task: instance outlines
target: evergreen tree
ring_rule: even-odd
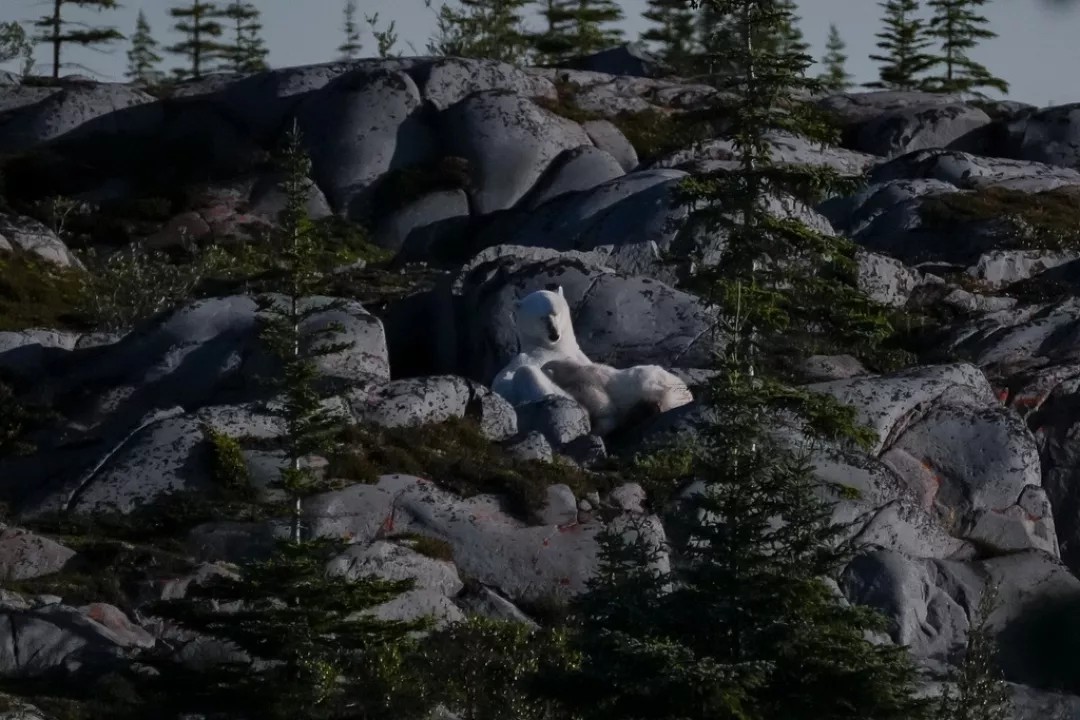
[[[642,34],[641,39],[657,44],[661,57],[667,65],[680,72],[689,71],[691,59],[695,53],[695,29],[696,15],[693,9],[683,0],[649,0],[648,7],[642,16],[653,25]]]
[[[62,62],[62,47],[71,44],[94,48],[107,45],[125,38],[116,28],[104,26],[94,27],[64,19],[64,10],[66,6],[72,6],[100,11],[113,10],[118,7],[116,0],[51,0],[52,12],[36,21],[34,25],[42,31],[35,39],[36,42],[51,46],[52,50],[52,76],[57,79],[61,68],[69,65]]]
[[[232,22],[233,38],[231,43],[222,49],[222,57],[228,70],[239,73],[252,73],[268,69],[266,59],[269,53],[261,36],[262,26],[260,20],[261,13],[254,3],[233,0],[221,15]]]
[[[622,10],[614,0],[557,0],[549,3],[541,13],[547,22],[548,30],[534,37],[534,47],[548,62],[557,62],[574,56],[591,54],[618,44],[622,37],[622,31],[613,25],[623,18]]]
[[[785,12],[785,17],[776,33],[766,33],[765,38],[777,37],[781,45],[781,50],[795,54],[804,55],[809,53],[810,45],[806,42],[800,26],[801,19],[797,14],[797,6],[795,0],[775,0],[778,10]]]
[[[995,608],[997,592],[995,587],[984,592],[968,632],[965,655],[960,665],[948,678],[954,685],[943,692],[934,720],[1007,720],[1011,717],[1010,708],[1011,699],[1007,685],[1003,682],[996,661],[996,644],[987,622],[990,614]]]
[[[436,15],[437,28],[435,34],[428,44],[428,51],[435,55],[476,58],[486,58],[511,63],[522,62],[527,56],[531,40],[523,25],[522,14],[532,0],[459,0],[460,9],[443,4]],[[426,6],[431,7],[431,0],[425,0]]]
[[[734,17],[710,3],[701,3],[698,10],[697,25],[697,34],[695,66],[698,73],[712,77],[730,74],[733,69],[726,53],[733,44],[738,42],[738,33]]]
[[[291,511],[289,540],[279,542],[269,557],[245,563],[237,577],[217,577],[190,591],[187,599],[156,604],[154,612],[179,623],[182,627],[231,641],[254,661],[215,667],[213,674],[176,689],[175,671],[164,667],[161,686],[174,708],[195,712],[213,711],[284,720],[409,717],[408,710],[420,701],[402,664],[410,651],[409,633],[427,628],[427,622],[381,621],[364,612],[400,596],[412,586],[411,581],[386,581],[368,577],[354,578],[327,571],[328,562],[345,548],[336,540],[307,538],[301,522],[301,503],[306,496],[338,486],[305,466],[303,459],[313,453],[333,453],[343,421],[322,407],[315,360],[322,355],[347,349],[345,344],[331,342],[341,326],[311,327],[313,315],[334,310],[338,303],[311,302],[319,280],[320,240],[306,211],[310,168],[299,133],[294,127],[283,159],[285,207],[280,216],[280,230],[272,249],[273,275],[282,286],[282,293],[260,297],[262,338],[281,362],[282,403],[276,412],[283,420],[286,463],[275,486],[283,491]]]
[[[228,49],[219,40],[225,30],[220,21],[224,16],[223,12],[216,4],[202,0],[190,0],[190,4],[170,8],[169,15],[176,19],[173,29],[184,37],[183,41],[167,48],[168,52],[185,57],[190,63],[188,67],[176,69],[175,74],[181,78],[199,79],[214,62],[220,60]]]
[[[346,0],[344,7],[344,23],[343,27],[345,39],[338,49],[338,53],[342,60],[353,60],[357,58],[362,48],[359,27],[357,23],[357,0]]]
[[[924,81],[919,76],[933,66],[934,58],[926,52],[931,44],[924,21],[917,16],[920,8],[918,0],[887,0],[879,5],[884,9],[884,29],[875,35],[878,39],[877,46],[881,54],[869,56],[879,64],[879,80],[865,84],[866,88],[892,90],[914,90],[922,88]]]
[[[978,12],[988,0],[929,0],[928,5],[934,10],[929,25],[929,35],[940,40],[940,54],[934,61],[932,67],[942,67],[942,72],[928,80],[930,89],[942,92],[954,93],[975,92],[980,88],[991,88],[1007,94],[1009,87],[1007,82],[991,74],[985,66],[972,59],[969,54],[982,40],[995,38],[997,34],[987,28],[988,20]]]
[[[851,88],[852,80],[845,67],[848,57],[845,53],[846,46],[835,24],[831,24],[826,45],[826,53],[822,61],[824,68],[824,72],[819,78],[827,91],[833,92],[844,92]]]
[[[29,75],[33,68],[33,44],[22,25],[17,22],[0,22],[0,64],[16,59],[21,59],[20,73],[24,76]]]
[[[705,246],[696,251],[690,287],[718,310],[727,337],[717,376],[702,399],[719,410],[692,448],[692,476],[703,487],[682,505],[670,532],[671,571],[649,570],[645,550],[629,550],[610,537],[603,546],[603,581],[582,600],[589,632],[579,635],[587,701],[572,709],[589,718],[611,717],[756,720],[913,720],[925,706],[914,697],[916,673],[903,648],[868,642],[867,633],[885,628],[884,618],[871,610],[841,603],[827,583],[850,557],[846,527],[834,523],[811,465],[811,451],[824,443],[868,442],[868,431],[855,426],[853,409],[787,384],[792,362],[828,346],[870,350],[889,332],[882,311],[857,289],[853,244],[769,211],[770,198],[810,201],[846,184],[834,171],[773,162],[768,133],[785,129],[825,141],[833,134],[812,109],[795,98],[820,92],[821,82],[804,74],[812,60],[785,36],[796,22],[788,5],[772,0],[708,0],[719,14],[734,18],[741,41],[717,54],[734,72],[719,82],[720,90],[737,94],[740,101],[724,110],[739,165],[686,180],[682,194],[704,236],[725,238],[720,258],[712,261]],[[775,433],[782,418],[790,433]]]
[[[163,58],[155,52],[159,43],[152,37],[150,25],[141,9],[138,14],[135,33],[131,36],[132,45],[127,55],[128,59],[127,78],[145,84],[153,84],[161,80],[161,74],[157,69]]]

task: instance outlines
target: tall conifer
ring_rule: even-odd
[[[217,4],[203,0],[190,0],[186,4],[169,9],[169,15],[175,19],[174,30],[185,39],[167,48],[168,52],[179,55],[187,59],[189,65],[185,68],[179,68],[174,71],[181,78],[199,79],[222,58],[228,48],[220,40],[224,30],[221,20],[225,15]]]
[[[152,37],[151,28],[143,11],[139,10],[135,32],[132,36],[132,45],[127,55],[128,59],[127,78],[146,84],[152,84],[158,82],[161,78],[161,73],[158,68],[163,58],[155,52],[159,43]]]
[[[343,31],[345,38],[343,42],[338,48],[339,57],[344,60],[353,60],[358,57],[362,48],[360,30],[357,20],[357,0],[346,0],[343,10]]]
[[[824,67],[824,72],[819,78],[826,89],[831,92],[843,92],[849,90],[852,84],[852,79],[846,68],[848,57],[845,53],[846,46],[835,24],[831,24],[826,45],[826,53],[822,60]]]
[[[428,43],[428,51],[436,55],[491,59],[512,63],[525,61],[532,43],[523,21],[523,12],[531,4],[531,0],[459,0],[457,8],[444,3],[438,11],[436,19],[437,25],[436,33]],[[430,8],[431,0],[424,0]]]
[[[266,60],[269,52],[261,36],[262,25],[260,21],[261,13],[254,3],[233,0],[222,13],[223,18],[228,20],[231,25],[232,37],[231,42],[224,46],[221,53],[225,69],[239,73],[251,73],[265,70],[268,66]]]
[[[884,9],[883,28],[877,35],[880,54],[871,54],[870,59],[879,63],[879,80],[864,84],[869,89],[900,90],[919,90],[926,82],[921,76],[934,64],[934,57],[927,52],[932,43],[928,35],[925,23],[918,15],[920,8],[918,0],[887,0],[879,5]]]
[[[652,24],[641,36],[643,40],[654,43],[658,48],[661,57],[667,65],[680,72],[688,71],[690,60],[696,51],[695,34],[696,14],[685,0],[649,0],[649,6],[642,16]]]
[[[937,91],[951,93],[977,92],[980,88],[988,88],[1007,93],[1010,86],[1007,82],[993,75],[985,66],[971,58],[970,53],[983,40],[995,38],[997,34],[988,28],[988,19],[978,12],[988,0],[929,0],[928,4],[934,12],[930,20],[928,34],[940,42],[939,53],[932,64],[932,68],[940,68],[939,72],[928,80],[930,88]]]
[[[623,32],[614,25],[623,19],[622,10],[614,0],[556,0],[548,5],[540,12],[547,22],[548,30],[534,37],[536,50],[549,61],[558,61],[574,56],[591,54],[608,48],[620,42]]]
[[[52,10],[50,14],[42,17],[33,24],[42,31],[34,39],[39,43],[51,46],[52,56],[52,76],[58,79],[61,68],[69,64],[62,62],[62,48],[66,45],[74,45],[95,48],[109,45],[125,38],[115,27],[101,26],[95,27],[65,19],[64,14],[65,8],[71,6],[99,11],[116,10],[119,6],[116,0],[50,0]]]

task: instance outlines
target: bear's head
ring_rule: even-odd
[[[576,344],[570,309],[563,294],[563,290],[560,285],[555,292],[544,290],[536,291],[515,302],[515,322],[522,352],[537,348],[561,349],[571,343]]]

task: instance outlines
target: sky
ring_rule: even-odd
[[[985,11],[999,37],[984,43],[973,55],[1012,85],[1008,98],[1040,106],[1080,102],[1080,43],[1075,42],[1080,26],[1080,3],[1067,0],[990,0]],[[261,9],[272,67],[283,67],[331,60],[341,39],[342,0],[255,0]],[[799,0],[802,27],[816,57],[821,55],[830,22],[836,24],[848,46],[848,68],[858,83],[876,78],[875,66],[869,59],[880,24],[880,9],[876,0]],[[434,11],[425,6],[425,0],[360,0],[361,16],[377,13],[380,25],[393,20],[400,38],[398,51],[413,55],[409,42],[421,53],[434,27]],[[122,9],[96,17],[93,11],[71,9],[71,18],[90,22],[107,21],[130,35],[139,9],[145,12],[156,37],[165,44],[174,40],[169,31],[167,12],[174,0],[120,0]],[[101,80],[122,80],[126,59],[126,41],[109,53],[76,48],[67,51],[71,60],[92,68]],[[30,22],[47,11],[45,0],[0,0],[0,21]],[[627,20],[622,24],[629,38],[635,39],[646,25],[640,16],[646,0],[621,0]],[[375,42],[368,33],[364,36],[365,54],[374,52]],[[46,48],[38,48],[38,62],[45,63],[48,56]],[[36,70],[46,72],[44,63]]]

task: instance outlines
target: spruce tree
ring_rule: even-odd
[[[521,15],[533,0],[459,0],[459,9],[443,3],[438,12],[436,33],[428,44],[428,51],[435,55],[475,58],[484,58],[511,63],[522,62],[527,57],[530,45],[530,37],[525,28]],[[431,0],[425,0],[426,6],[431,7]]]
[[[233,72],[242,73],[259,72],[268,68],[266,61],[269,52],[261,36],[262,25],[260,21],[261,13],[254,3],[233,0],[223,12],[222,16],[232,23],[232,42],[222,48],[221,53],[225,68]]]
[[[720,15],[733,17],[741,40],[717,56],[734,71],[718,87],[739,97],[724,113],[739,165],[687,179],[682,191],[692,219],[710,237],[724,237],[720,259],[713,261],[704,247],[692,255],[694,272],[688,285],[717,310],[725,337],[717,375],[701,399],[717,411],[690,448],[692,477],[702,486],[681,504],[670,527],[671,572],[642,571],[644,559],[610,540],[603,547],[605,585],[583,600],[593,633],[605,627],[618,631],[579,639],[597,717],[769,720],[914,720],[925,706],[914,697],[916,673],[903,648],[867,641],[868,632],[884,630],[885,619],[871,610],[842,603],[827,583],[850,557],[846,527],[834,523],[811,462],[811,451],[826,443],[867,443],[869,431],[855,426],[853,409],[788,384],[794,361],[827,346],[869,352],[889,331],[882,311],[857,289],[853,244],[769,211],[769,198],[809,202],[846,184],[831,170],[773,162],[768,134],[782,129],[825,141],[834,134],[813,109],[796,98],[821,92],[821,82],[804,74],[812,60],[784,38],[796,21],[786,3],[769,0],[708,0]]]
[[[1011,696],[1007,686],[1001,678],[996,659],[996,644],[988,624],[988,618],[995,608],[997,593],[996,587],[984,592],[969,628],[964,656],[959,667],[949,674],[952,687],[947,686],[941,697],[934,720],[1008,720],[1012,715],[1010,711]]]
[[[940,53],[931,66],[940,67],[941,71],[927,81],[932,90],[949,93],[976,93],[981,88],[989,88],[1008,93],[1009,83],[991,74],[985,66],[972,59],[969,54],[983,40],[997,37],[996,33],[987,28],[988,19],[978,13],[988,0],[929,0],[928,5],[933,9],[928,34],[940,41]]]
[[[795,54],[804,55],[809,53],[810,45],[806,42],[800,26],[801,19],[797,13],[797,6],[795,0],[776,0],[777,7],[785,13],[785,19],[776,33],[769,33],[764,36],[767,40],[778,36],[782,50]]]
[[[168,52],[179,55],[187,59],[189,65],[185,68],[179,68],[174,71],[179,78],[200,79],[203,75],[215,62],[220,60],[227,49],[219,40],[225,29],[220,21],[224,16],[223,11],[214,3],[203,0],[190,0],[190,3],[169,9],[169,15],[175,19],[174,30],[185,38],[184,40],[167,48]]]
[[[151,34],[151,28],[142,10],[140,10],[137,19],[135,32],[132,36],[132,45],[127,55],[128,59],[127,78],[148,85],[156,83],[161,79],[161,72],[157,69],[163,58],[156,51],[158,43]]]
[[[172,706],[185,711],[291,720],[304,719],[392,718],[403,715],[419,701],[402,664],[411,647],[408,634],[427,628],[427,622],[382,621],[365,612],[406,592],[413,583],[327,573],[327,563],[344,549],[341,542],[326,538],[309,538],[302,525],[302,499],[339,485],[321,477],[303,462],[311,453],[333,453],[343,421],[323,407],[315,362],[322,355],[347,349],[347,344],[332,342],[341,327],[331,324],[318,329],[308,328],[314,315],[334,310],[339,304],[310,301],[319,284],[320,239],[306,211],[310,166],[295,126],[282,159],[286,202],[272,248],[273,276],[283,292],[260,297],[262,338],[281,363],[279,380],[283,395],[276,412],[284,423],[285,465],[275,486],[284,493],[290,516],[288,539],[278,542],[269,556],[244,563],[236,577],[216,577],[190,591],[187,599],[155,604],[153,612],[186,628],[230,641],[259,664],[244,662],[213,668],[213,674],[183,686],[174,681],[175,670],[163,665],[160,687]]]
[[[649,0],[648,7],[642,16],[653,25],[641,35],[642,40],[654,43],[658,48],[661,57],[667,65],[679,72],[687,72],[691,67],[691,60],[696,50],[695,35],[696,13],[684,0]]]
[[[83,9],[91,9],[99,11],[116,10],[119,6],[115,0],[51,0],[52,12],[36,21],[34,25],[42,31],[35,38],[36,42],[50,46],[52,50],[52,76],[58,79],[61,67],[69,65],[62,62],[62,48],[66,45],[76,45],[93,48],[107,46],[125,37],[114,27],[102,26],[94,27],[64,19],[64,11],[66,7],[73,6]]]
[[[900,90],[916,90],[922,88],[925,82],[920,76],[934,64],[934,58],[927,51],[932,43],[923,20],[917,16],[920,9],[918,0],[887,0],[879,5],[884,9],[883,30],[875,35],[878,39],[877,48],[882,52],[869,58],[879,63],[879,80],[864,84],[869,89]]]
[[[827,91],[832,92],[844,92],[851,88],[852,80],[845,67],[848,57],[845,53],[846,46],[835,24],[831,24],[826,45],[826,53],[822,60],[824,67],[824,72],[819,78]]]
[[[362,47],[360,31],[357,21],[357,0],[346,0],[343,11],[343,31],[346,39],[338,48],[339,57],[343,60],[353,60],[358,57]]]
[[[623,31],[613,25],[622,19],[623,15],[619,5],[612,0],[556,0],[548,4],[541,13],[547,22],[548,30],[534,37],[534,48],[549,62],[557,62],[575,56],[591,54],[620,43]]]

